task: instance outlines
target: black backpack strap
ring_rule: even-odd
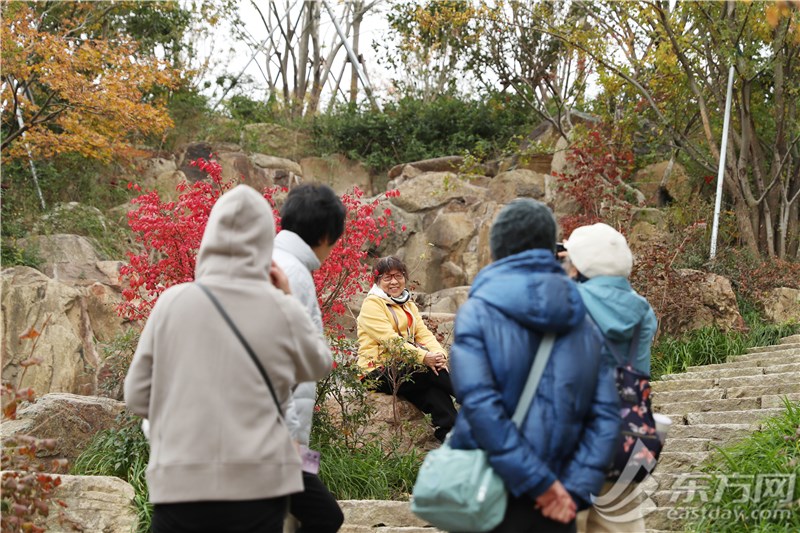
[[[258,369],[268,388],[275,403],[280,416],[283,418],[284,414],[270,379],[266,371],[249,344],[220,303],[210,290],[199,282],[194,283],[201,288],[212,302],[216,308],[247,352],[250,357]]]

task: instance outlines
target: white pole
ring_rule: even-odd
[[[715,206],[710,249],[710,259],[714,260],[716,255],[716,251],[723,184],[729,127],[734,75],[734,66],[731,65],[729,72],[725,110],[723,127],[717,183]]]

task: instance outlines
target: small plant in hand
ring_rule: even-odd
[[[0,503],[2,514],[0,521],[3,533],[30,532],[42,532],[46,530],[38,525],[53,512],[57,510],[61,526],[78,531],[83,530],[79,525],[66,517],[61,507],[66,507],[65,503],[53,498],[53,492],[61,483],[60,477],[51,473],[66,470],[66,460],[45,461],[37,457],[38,452],[54,450],[57,444],[56,439],[40,439],[25,435],[16,435],[3,439],[2,458],[2,496]],[[34,325],[19,337],[20,341],[29,341],[31,345],[28,357],[19,364],[23,369],[16,384],[2,381],[2,416],[4,421],[16,419],[18,407],[24,402],[33,402],[36,394],[32,388],[20,388],[29,368],[41,364],[42,360],[34,355],[39,338],[49,322],[51,316],[47,316],[38,331]]]
[[[398,432],[402,430],[402,423],[399,415],[398,404],[398,393],[402,384],[413,380],[413,373],[424,370],[425,366],[419,362],[417,352],[406,347],[406,340],[400,337],[396,337],[379,342],[382,351],[377,363],[382,375],[389,385],[392,394],[393,424]]]

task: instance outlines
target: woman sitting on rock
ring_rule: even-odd
[[[424,323],[417,308],[406,288],[407,266],[395,256],[378,259],[373,272],[374,283],[363,304],[357,320],[359,345],[358,365],[365,370],[366,378],[375,384],[375,390],[387,394],[392,394],[392,386],[384,371],[383,364],[386,353],[386,343],[398,338],[405,340],[403,347],[415,355],[422,369],[412,371],[411,375],[402,380],[397,392],[423,412],[431,415],[435,437],[441,442],[453,426],[456,418],[456,411],[452,400],[453,390],[447,366],[447,353]]]

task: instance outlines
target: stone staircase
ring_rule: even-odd
[[[685,373],[664,376],[660,381],[652,382],[654,411],[669,416],[673,422],[656,470],[644,487],[656,507],[645,519],[648,533],[661,533],[671,531],[684,531],[681,518],[686,513],[678,506],[689,496],[684,490],[672,489],[677,479],[685,488],[694,482],[687,482],[687,474],[700,474],[702,465],[715,451],[715,446],[722,446],[743,438],[760,429],[763,419],[783,412],[783,397],[800,402],[800,334],[782,338],[779,345],[751,348],[747,354],[734,357],[726,363],[692,367]],[[694,484],[701,488],[702,480]]]
[[[754,348],[724,364],[691,367],[686,373],[663,376],[663,380],[652,383],[654,410],[670,417],[673,423],[656,471],[643,486],[656,508],[646,516],[647,533],[660,533],[683,531],[680,508],[675,508],[673,484],[688,473],[700,473],[701,465],[713,452],[715,448],[743,438],[758,430],[763,419],[782,412],[782,397],[787,396],[792,401],[800,401],[800,335],[783,338],[780,345]],[[440,533],[411,513],[408,502],[372,501],[340,501],[345,517],[345,524],[339,533]]]

